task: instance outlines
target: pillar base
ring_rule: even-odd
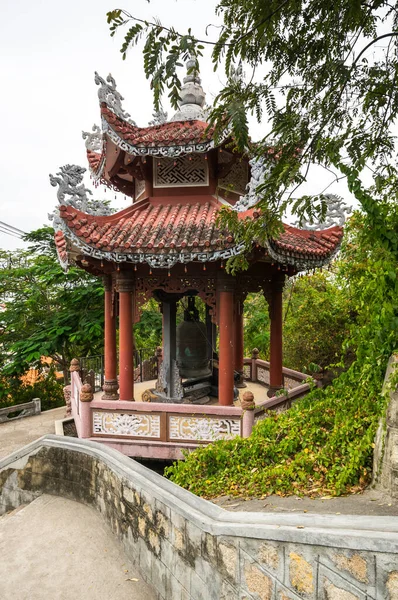
[[[267,396],[270,398],[276,395],[278,391],[284,390],[283,389],[283,385],[279,385],[281,386],[270,386],[267,392]]]
[[[241,389],[248,387],[244,380],[244,377],[243,372],[240,372],[239,375],[239,380],[235,381],[235,384],[236,388]]]
[[[119,398],[118,390],[119,386],[118,381],[114,379],[112,380],[105,380],[103,387],[104,394],[102,395],[101,399],[104,400],[118,400]]]

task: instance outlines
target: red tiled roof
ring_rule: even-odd
[[[67,247],[67,243],[64,235],[62,231],[56,231],[55,236],[55,242],[58,255],[61,263],[66,264],[68,263]]]
[[[93,248],[103,252],[115,252],[127,254],[172,254],[180,252],[212,252],[234,247],[234,237],[226,232],[220,232],[216,225],[220,205],[210,195],[208,198],[198,197],[188,202],[181,202],[181,198],[172,198],[169,204],[156,204],[146,201],[140,202],[120,212],[110,216],[95,216],[85,214],[71,206],[60,206],[60,215],[69,230],[83,242]],[[343,235],[343,229],[337,226],[321,231],[303,230],[284,224],[284,231],[279,238],[267,241],[267,249],[272,259],[282,263],[295,264],[301,268],[305,261],[316,266],[326,262],[331,257],[338,247]],[[59,231],[56,235],[56,243],[61,260],[65,261],[66,251],[66,242],[63,233]],[[252,211],[247,211],[246,218],[252,218]]]
[[[127,142],[134,146],[144,147],[173,146],[180,145],[199,144],[211,141],[213,134],[213,129],[206,133],[205,132],[208,126],[205,122],[195,120],[191,121],[171,122],[167,122],[159,125],[144,127],[140,127],[132,125],[116,116],[105,104],[101,104],[101,114],[117,134]]]
[[[325,230],[316,231],[304,230],[293,227],[285,224],[284,227],[285,230],[280,237],[270,242],[271,246],[280,254],[285,255],[301,257],[306,256],[320,259],[329,257],[336,249],[341,241],[343,234],[343,227],[335,226]]]
[[[85,214],[69,206],[60,206],[60,215],[72,232],[85,243],[100,250],[133,253],[139,252],[146,253],[188,251],[194,252],[219,250],[230,247],[234,238],[230,235],[223,236],[216,226],[216,221],[219,207],[213,200],[206,202],[159,204],[155,205],[146,203],[130,207],[114,215],[101,217]]]
[[[102,155],[88,149],[87,152],[87,157],[89,164],[90,168],[94,173],[98,170],[102,157]]]

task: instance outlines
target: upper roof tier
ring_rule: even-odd
[[[87,156],[92,178],[96,181],[111,186],[136,200],[141,198],[137,191],[141,192],[142,182],[151,179],[152,175],[142,168],[142,161],[151,163],[155,157],[160,160],[164,158],[174,159],[178,157],[197,155],[207,156],[208,152],[227,143],[227,139],[214,143],[214,130],[206,124],[205,95],[198,74],[193,70],[196,62],[189,60],[187,64],[188,72],[180,92],[179,110],[168,120],[165,111],[158,111],[148,126],[139,127],[122,107],[123,98],[117,90],[115,81],[110,74],[105,80],[96,73],[95,81],[99,86],[98,93],[100,104],[101,126],[94,125],[91,132],[83,132],[87,151]],[[246,168],[246,179],[243,190],[248,182],[248,169]],[[237,200],[237,196],[231,197],[233,202]],[[249,159],[245,158],[246,166]]]

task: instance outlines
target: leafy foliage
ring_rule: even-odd
[[[41,356],[50,356],[65,372],[73,356],[83,356],[102,353],[103,337],[103,287],[100,281],[79,269],[71,268],[66,275],[57,261],[52,228],[44,227],[27,235],[26,240],[32,243],[27,250],[18,250],[12,253],[0,251],[0,303],[4,304],[5,309],[0,315],[0,327],[2,331],[0,342],[0,352],[4,360],[2,375],[23,374],[30,365],[39,363]]]
[[[311,362],[323,368],[340,361],[343,343],[348,333],[350,317],[350,300],[345,287],[338,284],[335,280],[333,273],[318,272],[312,275],[307,275],[288,282],[284,295],[284,326],[283,330],[284,342],[284,364],[291,368],[299,370],[308,369]]]
[[[258,293],[256,294],[248,294],[244,304],[244,338],[245,356],[250,358],[253,348],[258,348],[260,357],[265,359],[269,358],[270,328],[270,322],[267,302],[263,294]]]
[[[140,315],[140,321],[134,325],[134,335],[136,348],[156,348],[162,344],[162,316],[156,302],[152,297],[144,306]]]
[[[302,371],[307,369],[311,363],[318,365],[321,370],[340,360],[343,342],[347,336],[351,317],[350,298],[345,286],[337,282],[333,272],[318,272],[287,281],[284,293],[283,349],[285,366]],[[269,359],[270,325],[267,302],[262,294],[248,294],[244,308],[244,326],[245,356],[250,356],[253,348],[257,348],[262,358]]]
[[[108,16],[112,36],[120,29],[128,29],[122,48],[123,56],[143,36],[146,40],[144,51],[144,68],[153,88],[155,105],[159,108],[162,95],[167,88],[171,102],[176,107],[181,84],[177,68],[191,56],[197,61],[192,71],[197,71],[204,43],[211,46],[214,70],[224,69],[226,82],[215,100],[208,122],[215,127],[216,139],[233,136],[236,149],[267,157],[271,146],[270,175],[259,190],[263,218],[256,220],[257,235],[262,235],[266,226],[268,233],[276,235],[280,221],[288,205],[298,216],[324,214],[326,207],[324,193],[333,181],[346,178],[349,188],[366,212],[378,223],[373,234],[387,243],[391,242],[383,226],[383,197],[397,198],[397,151],[394,127],[398,106],[397,3],[383,0],[368,3],[337,0],[297,2],[293,0],[271,0],[265,3],[248,0],[219,0],[216,12],[223,21],[218,38],[199,40],[189,29],[185,34],[164,26],[157,20],[153,22],[141,20],[122,9],[109,11]],[[322,165],[332,176],[317,196],[299,196],[299,187],[306,180],[312,163]],[[249,138],[248,117],[253,113],[259,122],[268,120],[268,132],[253,146]],[[250,245],[254,238],[237,219],[233,229]],[[237,67],[242,61],[251,74],[248,83],[235,76]],[[370,188],[364,187],[362,175],[366,168],[372,171],[375,184]]]
[[[384,373],[389,356],[396,348],[398,325],[398,287],[395,256],[381,244],[370,243],[368,234],[371,220],[363,215],[357,214],[351,219],[342,253],[342,258],[336,276],[350,298],[350,304],[356,315],[345,345],[354,353],[355,359],[349,368],[323,390],[316,389],[286,412],[278,415],[272,414],[255,426],[251,438],[217,442],[188,454],[184,462],[176,463],[167,470],[168,476],[175,482],[195,493],[209,497],[225,494],[251,496],[264,496],[273,493],[284,495],[295,493],[314,495],[329,494],[334,495],[361,490],[370,482],[372,464],[373,442],[378,422],[385,408],[385,399],[380,395]],[[397,208],[391,207],[391,213],[398,212]]]
[[[22,383],[20,378],[16,376],[12,377],[5,377],[0,375],[0,408],[29,402],[36,398],[40,398],[41,402],[41,410],[46,411],[64,405],[65,401],[63,391],[63,384],[56,379],[54,366],[52,367],[46,375],[40,378],[32,385]]]

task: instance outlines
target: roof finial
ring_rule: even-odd
[[[187,74],[183,80],[183,85],[180,92],[179,110],[177,112],[171,119],[172,122],[176,121],[197,120],[204,121],[206,117],[203,108],[205,104],[205,93],[201,85],[201,81],[198,72],[195,68],[197,63],[192,57],[189,57],[186,64],[187,68]]]

